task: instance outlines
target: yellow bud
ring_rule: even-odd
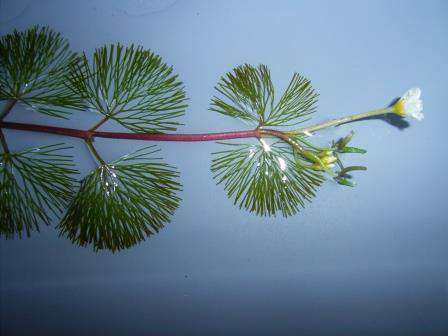
[[[326,165],[331,164],[337,161],[337,158],[335,156],[331,155],[329,156],[324,157],[320,160]]]
[[[311,167],[311,169],[318,171],[324,171],[325,169],[322,165],[318,163],[314,163]]]
[[[318,156],[321,158],[328,156],[333,155],[333,151],[331,150],[324,150],[320,152],[319,151]]]
[[[312,162],[316,163],[320,163],[321,161],[319,157],[317,155],[310,151],[304,151],[302,154],[303,156]]]

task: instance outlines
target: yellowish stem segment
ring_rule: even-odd
[[[285,132],[289,135],[305,134],[310,133],[333,126],[337,126],[346,123],[366,118],[385,114],[390,113],[395,113],[393,107],[389,107],[387,108],[379,109],[367,112],[352,115],[336,119],[331,120],[311,126],[287,132]]]

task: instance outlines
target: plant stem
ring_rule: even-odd
[[[4,106],[2,111],[0,115],[0,121],[1,121],[6,117],[17,102],[17,100],[13,99],[9,99]]]
[[[14,106],[16,104],[17,100],[13,99],[8,99],[0,115],[0,122],[5,118]],[[9,149],[7,144],[6,139],[3,132],[1,128],[0,129],[0,141],[4,151],[4,153],[9,153]]]
[[[392,112],[392,108],[386,108],[353,115],[331,120],[326,122],[303,128],[294,131],[284,132],[271,129],[257,128],[253,130],[228,132],[188,134],[175,134],[141,133],[111,132],[96,131],[94,130],[108,119],[104,118],[90,130],[84,130],[51,126],[21,123],[7,122],[0,121],[0,128],[12,129],[47,133],[63,135],[88,140],[96,137],[107,138],[152,141],[173,141],[184,142],[207,141],[225,140],[243,138],[259,138],[265,136],[273,136],[281,139],[289,143],[300,151],[304,150],[301,146],[290,138],[291,135],[304,134],[315,131],[353,121]],[[89,147],[93,147],[91,141]]]
[[[101,157],[97,151],[93,144],[93,140],[91,139],[85,139],[85,141],[87,145],[91,152],[101,165],[105,165],[106,164],[104,160]]]
[[[0,128],[0,141],[4,151],[5,154],[9,153],[9,149],[3,132]]]
[[[304,152],[304,148],[298,143],[293,139],[289,137],[287,133],[275,130],[269,129],[260,129],[260,137],[264,136],[264,135],[276,137],[288,143],[294,148],[300,152],[302,153]]]
[[[292,135],[310,133],[333,126],[337,126],[346,123],[370,117],[375,116],[381,115],[393,112],[393,109],[390,107],[387,108],[379,109],[367,112],[352,115],[336,119],[331,120],[321,123],[308,127],[302,128],[292,131],[286,133]]]
[[[99,128],[99,127],[109,120],[109,118],[111,117],[107,116],[102,119],[96,124],[91,128],[88,130],[92,132]]]
[[[206,141],[224,140],[242,138],[260,137],[262,132],[258,129],[246,131],[224,132],[216,133],[182,134],[170,134],[148,133],[136,133],[114,132],[90,131],[68,128],[64,128],[51,126],[21,123],[5,122],[0,122],[0,128],[14,129],[19,130],[39,132],[63,135],[83,139],[85,140],[97,137],[106,138],[154,141],[176,141],[183,142]]]

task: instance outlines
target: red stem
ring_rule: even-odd
[[[91,131],[42,125],[31,124],[10,122],[0,122],[0,128],[39,132],[63,135],[87,140],[95,137],[121,139],[126,139],[152,141],[178,141],[182,142],[205,141],[226,140],[230,139],[259,137],[264,133],[269,133],[265,130],[261,131],[258,129],[246,131],[225,132],[215,133],[191,134],[167,134],[145,133],[106,132],[100,131]]]

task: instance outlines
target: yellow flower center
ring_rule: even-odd
[[[399,99],[393,106],[393,112],[403,117],[406,117],[407,113],[406,115],[405,105],[403,99]]]

